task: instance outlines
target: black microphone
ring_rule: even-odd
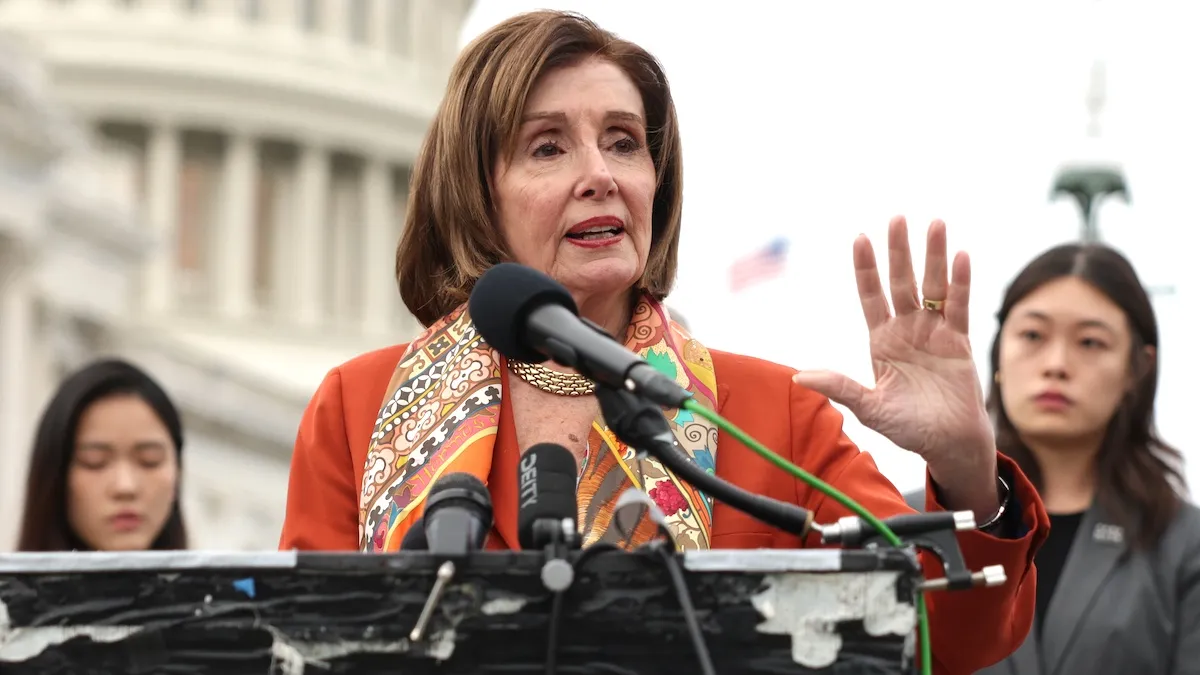
[[[616,436],[631,447],[647,452],[683,480],[716,499],[769,525],[802,537],[812,528],[813,513],[798,506],[752,493],[706,471],[690,460],[680,448],[662,411],[652,403],[625,390],[599,385],[595,391],[606,423]]]
[[[485,485],[471,473],[452,473],[441,477],[429,490],[423,519],[428,551],[442,557],[463,557],[482,548],[493,523],[493,513],[490,495]]]
[[[508,358],[538,364],[549,358],[597,382],[634,391],[664,406],[679,407],[691,397],[690,393],[618,342],[597,325],[580,317],[574,300],[563,286],[541,272],[515,263],[500,263],[487,270],[477,282],[469,298],[469,310],[472,321],[486,342]]]
[[[424,551],[428,550],[429,546],[425,531],[424,518],[419,518],[413,524],[402,540],[400,550],[405,551]]]
[[[551,443],[541,443],[529,448],[522,456],[518,466],[518,486],[519,490],[518,527],[519,543],[523,550],[543,549],[550,544],[562,544],[569,548],[578,548],[576,483],[578,478],[578,468],[574,455],[563,446]]]
[[[518,537],[522,551],[544,550],[544,560],[540,576],[545,588],[554,593],[547,633],[546,673],[556,673],[558,636],[562,617],[563,594],[574,582],[574,567],[566,558],[570,550],[579,548],[581,543],[576,524],[578,515],[576,489],[578,469],[574,455],[560,444],[540,443],[524,451],[518,466]]]
[[[482,481],[469,473],[452,473],[439,478],[429,490],[423,517],[418,520],[402,540],[402,549],[412,546],[414,550],[425,550],[442,561],[430,593],[409,636],[411,641],[416,642],[423,640],[434,616],[434,612],[456,572],[455,562],[482,548],[493,523],[493,512],[490,494]]]

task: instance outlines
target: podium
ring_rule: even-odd
[[[553,596],[541,580],[545,555],[535,552],[485,552],[463,561],[432,616],[425,639],[413,642],[409,635],[431,591],[440,561],[420,552],[380,555],[281,552],[227,553],[185,552],[0,554],[0,673],[7,675],[88,675],[145,673],[323,675],[544,673]],[[688,552],[677,557],[717,673],[893,674],[911,672],[916,616],[912,598],[921,574],[911,550],[883,548],[876,550],[757,550]],[[675,589],[661,556],[643,552],[573,551],[574,581],[562,597],[557,642],[558,673],[651,674],[699,671]]]

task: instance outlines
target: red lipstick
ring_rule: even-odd
[[[581,221],[568,230],[566,237],[572,244],[586,248],[600,248],[613,245],[620,242],[624,238],[625,228],[624,221],[614,216],[602,216]]]

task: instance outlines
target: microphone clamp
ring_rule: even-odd
[[[939,511],[898,515],[882,522],[905,543],[930,552],[941,561],[945,577],[923,581],[918,588],[923,591],[948,590],[962,590],[978,587],[993,587],[1005,583],[1006,575],[1002,565],[990,565],[975,573],[968,569],[957,540],[957,532],[975,529],[975,518],[971,511]],[[857,516],[847,516],[832,524],[815,527],[820,533],[822,543],[855,547],[872,548],[887,543],[876,530]]]
[[[535,541],[544,547],[545,559],[541,572],[541,579],[546,589],[555,593],[563,592],[570,587],[574,580],[574,566],[566,559],[571,550],[580,548],[581,543],[574,518],[555,519],[545,518],[536,521],[532,525]]]
[[[901,537],[925,534],[941,530],[963,531],[976,528],[973,512],[967,511],[952,512],[942,511],[938,512],[908,514],[895,517],[884,521],[896,535]],[[835,524],[821,526],[821,541],[825,544],[840,544],[848,546],[860,546],[878,537],[878,533],[858,516],[848,516],[839,519]]]

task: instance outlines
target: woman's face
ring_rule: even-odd
[[[74,452],[68,469],[67,492],[68,521],[73,531],[89,547],[96,550],[148,550],[163,528],[175,503],[179,470],[177,452],[168,430],[149,405],[135,395],[117,395],[97,400],[82,413],[78,428]]]
[[[1132,337],[1125,314],[1119,307],[1087,282],[1075,277],[1064,277],[1044,284],[1014,306],[1000,331],[999,386],[1004,408],[1020,436],[1027,441],[1053,445],[1099,444],[1108,424],[1133,381],[1129,359]]]
[[[529,96],[514,155],[497,161],[494,190],[499,227],[516,262],[541,270],[567,287],[576,297],[622,293],[632,287],[643,273],[650,249],[652,232],[652,203],[656,184],[655,169],[648,149],[644,106],[637,88],[619,67],[601,59],[590,59],[548,72],[538,81]]]

